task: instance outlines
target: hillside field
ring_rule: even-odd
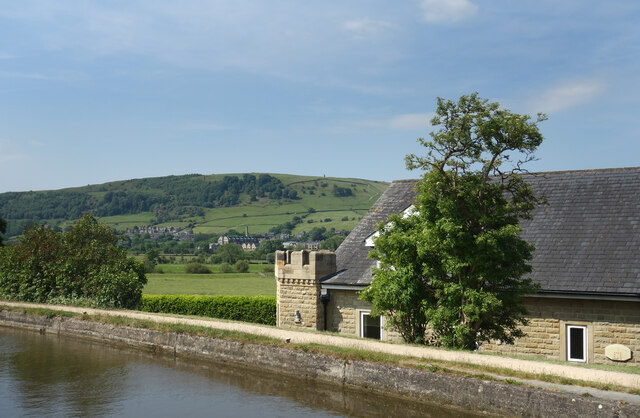
[[[307,215],[304,222],[296,226],[293,233],[308,231],[315,227],[323,227],[349,231],[354,228],[358,221],[369,209],[387,187],[389,183],[357,179],[332,178],[271,174],[282,181],[285,185],[297,190],[299,199],[275,201],[261,199],[256,202],[249,202],[247,198],[237,206],[214,208],[205,208],[204,216],[188,216],[179,221],[174,221],[158,224],[162,226],[184,226],[193,225],[194,233],[211,233],[222,234],[231,229],[243,233],[246,225],[251,233],[267,233],[270,228],[292,220],[294,216]],[[150,222],[154,217],[151,212],[132,215],[124,215],[100,218],[100,221],[120,230]],[[338,187],[350,187],[354,192],[354,196],[346,197],[334,197],[331,192],[335,184]],[[310,194],[309,187],[315,187],[314,194]],[[314,213],[308,213],[310,208],[316,209]],[[205,176],[209,179],[215,179],[216,176]]]

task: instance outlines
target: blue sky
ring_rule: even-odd
[[[546,112],[550,118],[540,126],[546,138],[529,169],[538,171],[637,166],[640,152],[640,3],[629,1],[484,1],[474,0],[346,1],[130,1],[22,0],[0,4],[0,192],[64,188],[124,179],[190,173],[272,172],[366,178],[387,181],[420,176],[405,169],[404,154],[423,152],[415,139],[429,135],[428,121],[438,96],[453,99],[473,91],[518,113]]]

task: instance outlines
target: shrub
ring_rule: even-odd
[[[216,318],[271,325],[276,325],[276,298],[264,296],[251,297],[245,296],[202,296],[180,295],[143,295],[139,310],[147,312],[205,316]]]
[[[333,195],[337,197],[348,197],[353,196],[353,190],[347,187],[339,187],[335,186],[333,190]]]
[[[239,273],[245,273],[249,271],[249,265],[248,261],[244,260],[240,260],[236,262],[234,266],[234,270]]]
[[[0,254],[0,296],[10,299],[34,302],[76,301],[103,307],[134,308],[138,305],[146,279],[143,264],[126,256],[124,249],[118,247],[116,234],[108,227],[100,224],[90,215],[85,215],[68,233],[58,233],[39,224],[25,231],[19,243],[11,247],[3,248]]]
[[[222,263],[219,268],[221,273],[229,273],[233,272],[233,270],[232,266],[228,263]]]
[[[202,264],[198,263],[190,263],[186,265],[185,269],[185,273],[192,274],[206,274],[211,273],[211,270],[206,266]]]

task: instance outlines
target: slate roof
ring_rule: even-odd
[[[541,293],[636,296],[640,298],[640,167],[632,168],[551,172],[531,174],[526,177],[538,197],[546,197],[547,204],[538,206],[534,211],[532,220],[521,221],[524,239],[536,246],[532,263],[533,271],[530,278],[541,285]],[[362,286],[370,284],[372,277],[371,268],[376,263],[366,257],[369,250],[363,241],[375,231],[375,226],[392,214],[400,212],[412,204],[415,198],[414,184],[417,180],[394,181],[368,213],[345,240],[336,252],[338,273],[325,280],[323,284]]]

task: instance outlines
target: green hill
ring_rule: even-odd
[[[250,233],[266,232],[280,225],[294,226],[293,232],[307,231],[317,226],[339,230],[351,230],[387,187],[388,183],[358,179],[302,176],[279,174],[250,173],[246,174],[202,175],[196,174],[127,180],[60,190],[29,192],[12,192],[0,194],[0,216],[8,221],[8,237],[20,234],[24,225],[33,222],[46,222],[54,227],[63,229],[86,212],[91,212],[103,222],[121,231],[130,227],[142,225],[192,226],[195,233],[226,233],[230,228],[242,232],[248,226]]]

